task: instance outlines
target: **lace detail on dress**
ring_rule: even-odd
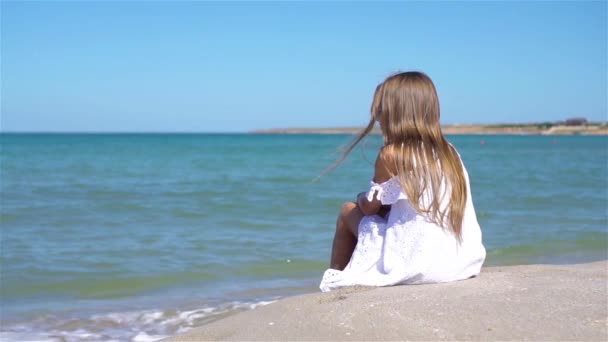
[[[399,178],[395,176],[385,182],[381,183],[370,182],[370,188],[366,195],[368,200],[368,201],[372,201],[375,193],[377,199],[380,200],[383,205],[390,205],[396,202],[401,199],[407,199],[406,195],[402,191],[401,184],[400,186]]]

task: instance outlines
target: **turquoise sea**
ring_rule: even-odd
[[[0,340],[99,341],[149,341],[178,333],[242,310],[247,310],[290,295],[316,291],[321,274],[327,266],[336,216],[341,204],[367,188],[380,138],[372,136],[337,169],[315,181],[322,171],[340,156],[335,150],[353,137],[344,135],[163,134],[1,134],[0,280]],[[573,263],[608,259],[608,136],[477,136],[449,136],[461,154],[470,175],[473,198],[488,254],[486,265],[545,263]]]

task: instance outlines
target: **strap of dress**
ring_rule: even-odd
[[[398,177],[394,177],[383,183],[370,182],[370,188],[366,195],[368,201],[372,201],[375,193],[377,199],[380,200],[383,205],[388,205],[393,204],[399,200],[407,198],[403,193],[400,185]]]
[[[379,184],[372,181],[370,181],[370,188],[367,193],[366,196],[368,201],[372,201],[374,197],[374,194],[377,192],[376,198],[380,200],[382,197],[383,191],[383,187]]]

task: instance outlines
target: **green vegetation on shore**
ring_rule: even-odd
[[[525,134],[546,135],[608,135],[608,122],[585,122],[572,124],[563,122],[519,123],[489,124],[457,124],[443,125],[442,129],[445,134],[506,134],[521,135]],[[325,128],[283,128],[255,130],[250,133],[256,134],[355,134],[362,129],[358,127],[329,127]],[[371,134],[379,134],[380,130],[376,126]]]

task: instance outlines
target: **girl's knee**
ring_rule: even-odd
[[[341,209],[340,212],[340,216],[343,217],[344,217],[348,216],[351,212],[357,208],[357,204],[354,202],[347,202],[343,204]]]

